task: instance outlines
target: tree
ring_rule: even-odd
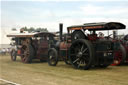
[[[26,26],[21,28],[22,29],[25,31],[28,31],[28,29]]]
[[[42,29],[41,28],[37,28],[36,30],[37,32],[41,32]]]
[[[18,30],[15,28],[10,29],[13,31],[14,31]]]
[[[42,28],[40,27],[35,29],[34,27],[27,28],[26,26],[21,28],[21,29],[25,31],[28,31],[29,33],[34,32],[48,32],[47,28]]]
[[[44,31],[48,32],[47,28],[44,28]]]
[[[30,27],[28,30],[29,34],[30,33],[35,31],[35,28],[34,27]]]
[[[48,32],[47,28],[38,28],[34,31],[41,32]]]

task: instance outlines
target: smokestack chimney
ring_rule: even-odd
[[[62,41],[62,37],[63,31],[63,23],[60,23],[59,25],[60,37],[60,41]]]

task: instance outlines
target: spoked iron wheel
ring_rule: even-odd
[[[22,50],[22,54],[21,59],[23,63],[31,63],[32,59],[34,55],[34,51],[33,47],[29,44],[27,45],[23,45]]]
[[[17,53],[17,51],[13,49],[12,48],[11,55],[11,59],[12,61],[16,61]]]
[[[114,52],[114,61],[112,65],[115,66],[121,65],[125,60],[126,56],[126,52],[124,47],[121,45],[120,44],[120,49]]]
[[[75,41],[74,41],[71,46],[70,49],[70,57],[69,58],[72,65],[76,68],[81,69],[85,69],[85,70],[90,68],[93,62],[94,56],[94,51],[92,45],[89,41],[83,39],[79,39]]]
[[[51,48],[50,50],[49,48],[48,55],[48,64],[51,66],[56,66],[56,65],[58,62],[58,56],[57,52],[55,48]]]

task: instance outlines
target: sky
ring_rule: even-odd
[[[1,4],[1,27],[1,31],[0,29],[1,35],[0,34],[1,40],[2,43],[3,41],[3,35],[4,37],[6,36],[1,33],[5,34],[9,33],[6,31],[12,30],[10,29],[15,28],[20,29],[20,28],[25,26],[30,27],[35,27],[35,28],[39,27],[46,28],[51,32],[53,32],[58,31],[59,27],[59,23],[63,23],[64,25],[64,32],[66,32],[66,27],[73,25],[77,25],[85,23],[100,22],[120,22],[128,26],[128,0],[40,0],[21,0],[2,0],[0,4]],[[125,30],[117,31],[121,34],[128,34],[128,28]],[[4,29],[4,33],[3,31]]]

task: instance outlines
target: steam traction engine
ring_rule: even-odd
[[[108,23],[89,23],[81,25],[71,26],[67,28],[68,32],[68,34],[64,37],[62,37],[62,23],[60,26],[60,41],[57,42],[54,48],[50,48],[48,52],[48,64],[52,66],[54,66],[57,64],[58,60],[59,57],[63,57],[63,59],[67,61],[69,63],[75,68],[82,69],[88,69],[92,67],[97,66],[104,67],[104,68],[109,66],[109,65],[113,63],[113,58],[114,60],[113,53],[115,48],[114,47],[114,42],[110,39],[109,38],[109,34],[107,37],[103,37],[103,35],[102,33],[98,35],[96,32],[99,31],[108,30],[121,29],[125,29],[125,25],[124,25],[120,23],[114,22],[110,22]],[[86,31],[87,30],[91,33],[86,33]]]
[[[16,57],[19,56],[21,57],[22,62],[27,63],[31,63],[33,59],[40,59],[41,62],[46,61],[47,61],[48,49],[52,47],[56,41],[54,38],[55,36],[55,34],[47,32],[40,32],[36,33],[24,33],[10,34],[6,36],[8,37],[12,37],[13,42],[12,46],[11,55],[11,59],[12,61],[16,61]]]

